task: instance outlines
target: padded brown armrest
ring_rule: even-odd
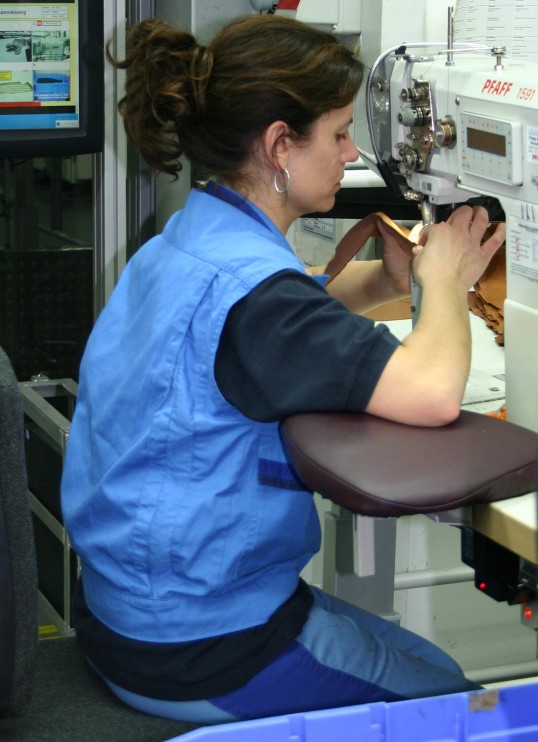
[[[353,512],[374,516],[398,516],[407,514],[437,512],[473,504],[511,498],[533,490],[536,463],[538,458],[538,434],[511,423],[480,414],[462,411],[457,421],[442,428],[425,428],[404,425],[365,414],[345,413],[314,413],[298,414],[285,419],[281,426],[283,441],[289,456],[299,475],[310,488]]]

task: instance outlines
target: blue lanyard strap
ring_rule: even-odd
[[[269,229],[268,225],[252,206],[241,196],[235,192],[218,184],[213,181],[209,181],[205,188],[205,192],[212,196],[217,198],[239,209],[244,213],[256,220],[266,228]]]

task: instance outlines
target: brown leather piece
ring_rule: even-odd
[[[336,249],[334,256],[327,265],[325,271],[329,276],[328,283],[334,279],[351,259],[358,253],[370,237],[381,237],[378,227],[381,220],[394,235],[405,249],[411,250],[414,244],[408,238],[411,231],[398,224],[381,212],[375,212],[365,217],[343,237]]]
[[[492,258],[486,270],[474,287],[474,292],[469,292],[469,307],[472,313],[484,319],[488,327],[490,327],[496,335],[496,343],[504,346],[504,303],[507,294],[506,281],[506,254],[505,247],[501,247]]]
[[[511,498],[534,490],[535,470],[538,454],[538,434],[515,424],[463,410],[455,423],[436,429],[410,426],[361,413],[309,413],[294,415],[283,421],[281,428],[284,445],[295,468],[308,487],[353,512],[373,516],[395,517],[407,514],[437,512],[474,504]]]

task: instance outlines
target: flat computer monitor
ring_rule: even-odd
[[[0,158],[67,156],[101,151],[103,146],[104,44],[103,0],[46,0],[42,3],[13,1],[0,3]]]

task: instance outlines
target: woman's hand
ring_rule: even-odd
[[[327,291],[341,301],[353,312],[363,313],[388,302],[408,296],[410,292],[410,274],[412,259],[412,247],[417,229],[412,230],[411,235],[404,229],[387,227],[383,218],[379,218],[379,214],[371,214],[348,231],[337,247],[337,253],[346,257],[349,261],[341,267],[342,260],[333,260],[328,264],[329,272],[336,271],[336,276],[327,284]],[[350,260],[348,255],[354,254],[369,236],[382,236],[384,243],[382,259],[372,260]],[[313,268],[312,273],[324,271]]]
[[[418,237],[418,244],[413,249],[414,256],[413,268],[418,284],[423,286],[430,281],[440,281],[455,280],[459,282],[468,289],[477,282],[484,272],[493,255],[505,241],[505,223],[500,223],[493,234],[482,243],[483,238],[489,224],[489,217],[484,207],[464,205],[456,209],[444,223],[429,225],[423,228]]]
[[[489,223],[488,214],[483,207],[472,207],[467,205],[457,208],[446,222],[427,226],[422,230],[416,247],[412,248],[414,254],[413,269],[418,282],[422,285],[423,293],[419,318],[411,333],[394,352],[381,375],[366,409],[369,413],[415,425],[443,425],[452,421],[458,416],[469,372],[471,357],[471,335],[467,297],[468,289],[480,278],[493,255],[505,239],[505,225],[501,223],[491,237],[481,243]]]
[[[382,262],[385,279],[396,296],[408,296],[410,293],[410,277],[413,259],[413,254],[410,242],[416,243],[418,234],[421,228],[421,224],[414,227],[409,236],[409,242],[396,235],[391,231],[387,229],[384,223],[380,221],[378,228],[384,242],[383,247]]]

